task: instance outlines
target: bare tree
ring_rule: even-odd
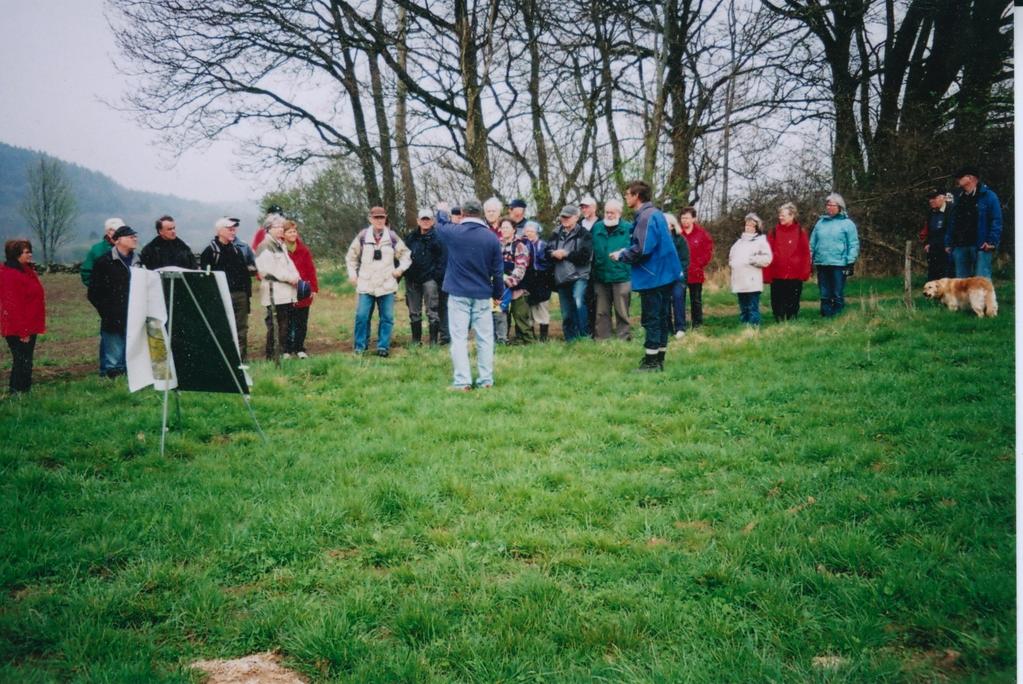
[[[77,213],[77,204],[71,183],[61,162],[41,155],[38,162],[27,170],[28,186],[27,192],[20,205],[20,212],[28,225],[39,239],[43,262],[47,264],[53,263],[61,246],[67,243],[72,235],[72,224]]]

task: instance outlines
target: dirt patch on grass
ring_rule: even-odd
[[[270,652],[264,652],[230,660],[214,660],[198,661],[190,665],[191,668],[200,670],[206,674],[205,684],[305,684],[307,680],[295,672],[280,665],[280,655]]]

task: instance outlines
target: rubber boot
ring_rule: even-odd
[[[440,328],[439,323],[431,322],[429,324],[429,344],[433,346],[437,345],[438,341],[439,329]]]
[[[412,339],[412,344],[419,347],[422,343],[422,321],[416,321],[411,323]]]
[[[549,328],[549,324],[542,324],[538,327],[540,328],[540,334],[539,338],[540,342],[547,342],[548,340]]]
[[[657,369],[663,372],[664,368],[664,360],[666,352],[664,351],[659,351],[656,358]]]
[[[635,369],[635,372],[652,372],[660,370],[657,362],[658,354],[650,354],[644,353],[642,360],[638,368]]]

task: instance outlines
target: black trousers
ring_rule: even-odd
[[[304,352],[308,328],[308,323],[311,307],[293,307],[291,311],[288,341],[285,351],[291,353]]]
[[[287,351],[291,314],[294,306],[289,303],[265,307],[266,313],[264,320],[267,329],[265,350],[267,360],[274,360],[275,352],[280,353]],[[276,313],[277,336],[275,341],[274,330],[274,313]],[[280,346],[275,349],[275,344]]]
[[[689,283],[686,288],[690,299],[691,317],[691,323],[693,328],[697,327],[703,324],[703,317],[702,294],[703,283]]]
[[[803,285],[803,281],[796,279],[775,279],[771,284],[770,296],[773,315],[777,322],[798,318],[800,306],[800,301]]]
[[[11,394],[30,391],[32,381],[32,373],[34,349],[37,336],[32,334],[27,342],[23,342],[16,336],[6,336],[5,338],[12,354],[12,367],[9,386]]]
[[[951,258],[949,254],[945,252],[943,248],[932,246],[927,253],[928,259],[928,280],[937,280],[943,278],[950,277],[954,274],[954,270],[950,265]]]

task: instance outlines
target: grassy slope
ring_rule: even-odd
[[[498,350],[496,389],[463,395],[447,393],[450,364],[445,350],[413,350],[386,361],[335,354],[275,369],[257,364],[253,403],[272,444],[260,444],[237,397],[183,394],[184,427],[170,435],[168,458],[158,457],[159,396],[89,379],[39,385],[30,400],[0,403],[0,540],[0,680],[188,681],[184,663],[280,648],[289,664],[313,678],[365,681],[928,681],[936,677],[1010,679],[1014,663],[1013,298],[1010,285],[999,286],[1003,316],[990,322],[923,305],[911,314],[899,305],[894,281],[853,281],[851,293],[863,296],[838,322],[805,319],[752,334],[739,328],[731,295],[714,294],[707,332],[673,344],[663,376],[632,375],[641,350],[636,342]],[[349,326],[350,306],[343,315],[322,303],[331,326]],[[813,666],[818,655],[843,658],[835,671]]]

